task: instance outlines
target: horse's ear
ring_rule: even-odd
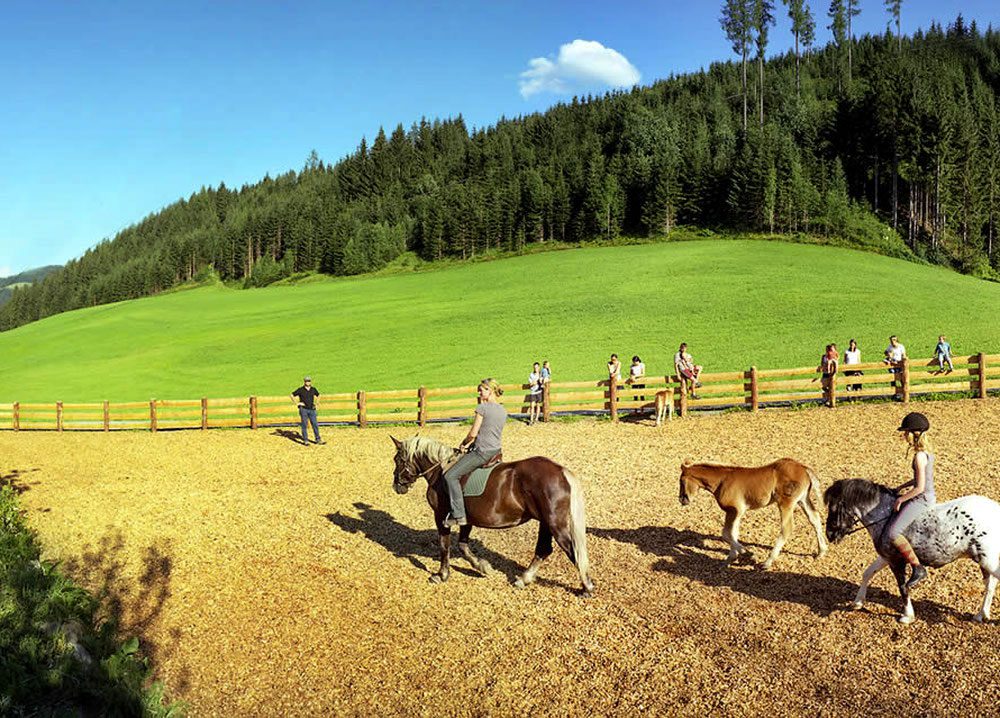
[[[403,442],[400,441],[394,437],[390,435],[390,437],[392,440],[397,450],[401,448],[403,446]]]
[[[688,468],[693,465],[693,461],[689,458],[686,458],[682,460],[681,468],[684,469]]]

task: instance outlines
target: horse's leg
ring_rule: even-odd
[[[990,620],[991,605],[993,600],[997,582],[997,577],[986,566],[981,566],[981,571],[983,576],[985,591],[981,611],[972,619],[976,622],[982,622]]]
[[[857,593],[852,604],[852,608],[856,610],[862,608],[866,600],[866,596],[868,587],[875,574],[877,573],[888,565],[888,561],[880,556],[868,566],[863,573],[862,579]]]
[[[723,538],[730,543],[730,552],[726,559],[726,564],[729,565],[740,556],[753,556],[739,541],[739,526],[743,511],[733,507],[729,507],[725,509],[726,519],[723,529]]]
[[[780,553],[783,546],[790,536],[792,528],[794,513],[794,504],[779,503],[780,517],[780,532],[776,539],[769,556],[761,566],[762,570],[769,570]]]
[[[485,576],[491,568],[488,562],[484,559],[478,558],[472,551],[468,542],[471,534],[472,526],[470,524],[460,527],[458,542],[458,547],[464,558],[466,558],[475,570]]]
[[[908,564],[902,560],[898,560],[890,564],[893,574],[896,579],[900,594],[904,601],[904,606],[903,611],[898,620],[900,623],[907,624],[912,623],[914,619],[914,613],[911,599],[906,584],[906,569]]]
[[[551,554],[553,550],[552,541],[552,534],[545,522],[541,520],[539,522],[539,529],[534,557],[527,569],[516,580],[514,585],[518,588],[523,588],[534,582],[538,570],[542,564]]]
[[[827,552],[828,548],[823,529],[822,522],[820,515],[812,506],[808,498],[808,489],[807,496],[800,500],[799,504],[815,531],[817,536],[818,548],[816,556],[817,559],[822,558]]]
[[[429,580],[433,583],[441,583],[448,580],[450,573],[449,561],[451,537],[450,529],[443,528],[439,528],[440,564],[439,571],[431,576]]]

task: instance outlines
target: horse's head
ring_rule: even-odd
[[[416,481],[419,477],[420,471],[407,451],[406,442],[400,441],[395,438],[390,436],[395,446],[396,450],[394,459],[393,488],[397,494],[405,494]]]
[[[824,492],[824,501],[828,511],[826,526],[826,536],[831,543],[839,542],[850,533],[853,526],[880,503],[882,492],[887,490],[875,483],[862,479],[843,479],[835,482]]]
[[[687,506],[690,502],[691,495],[697,491],[700,485],[692,474],[692,470],[693,466],[689,460],[684,460],[681,466],[681,471],[679,483],[679,501],[682,506]]]

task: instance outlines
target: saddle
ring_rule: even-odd
[[[460,483],[462,487],[464,496],[479,496],[484,492],[487,481],[493,469],[503,461],[503,457],[502,452],[498,452],[488,460],[483,465],[460,477]],[[447,471],[450,466],[442,466],[443,470]],[[455,461],[459,458],[456,456]]]

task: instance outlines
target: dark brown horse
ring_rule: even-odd
[[[553,551],[553,538],[578,569],[585,595],[590,595],[594,587],[588,576],[584,497],[579,480],[563,467],[544,457],[534,457],[524,460],[499,464],[492,470],[483,495],[465,498],[468,525],[460,527],[458,549],[477,571],[485,575],[490,566],[471,552],[468,542],[473,527],[501,529],[517,526],[531,520],[540,521],[534,559],[514,584],[520,589],[532,583],[540,566]],[[392,438],[396,448],[393,488],[399,494],[405,494],[421,476],[427,480],[426,498],[433,510],[440,541],[440,569],[430,580],[437,583],[448,580],[451,533],[443,524],[450,508],[441,466],[452,458],[454,453],[450,447],[428,437],[413,437],[403,441]]]

